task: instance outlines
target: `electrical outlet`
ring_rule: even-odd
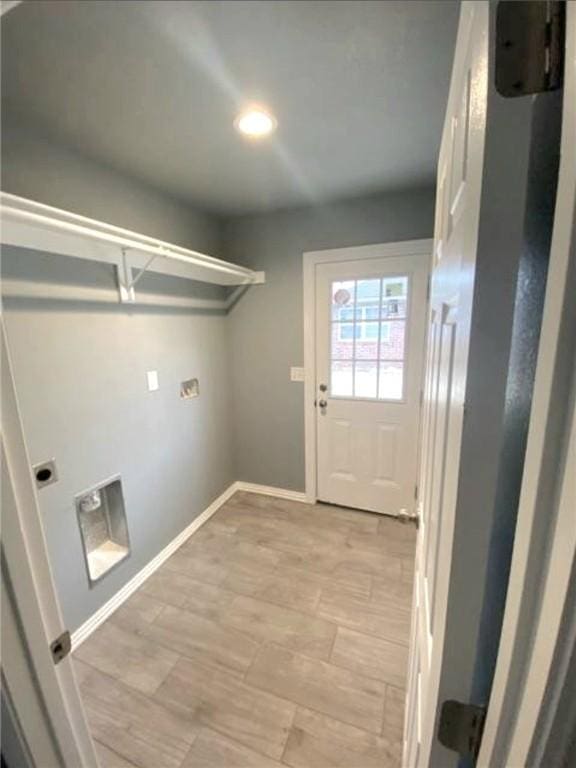
[[[37,488],[42,488],[58,481],[58,474],[55,459],[50,459],[50,460],[37,464],[32,467],[33,472],[36,482]]]

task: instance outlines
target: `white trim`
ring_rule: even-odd
[[[317,499],[316,457],[316,413],[314,402],[316,395],[316,355],[315,342],[316,338],[315,307],[315,271],[318,264],[346,261],[427,254],[431,256],[433,251],[433,239],[421,239],[379,244],[359,246],[308,252],[303,253],[304,366],[304,391],[305,443],[305,500],[309,503],[315,503]]]
[[[303,503],[308,503],[307,493],[290,490],[239,481],[236,484],[236,490],[241,491],[254,493]]]
[[[300,492],[245,482],[237,481],[233,483],[179,534],[157,555],[71,635],[73,652],[113,613],[190,537],[205,523],[238,491],[249,492],[289,500],[306,503],[306,495]]]
[[[71,635],[73,652],[155,572],[176,550],[206,522],[210,519],[221,506],[238,490],[238,483],[233,483],[218,497],[157,555],[113,596]]]

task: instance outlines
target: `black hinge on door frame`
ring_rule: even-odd
[[[464,757],[470,757],[475,760],[479,751],[486,715],[486,708],[470,704],[466,704],[453,700],[446,700],[442,706],[438,730],[438,738],[441,744],[449,749],[457,752]]]
[[[565,2],[554,0],[539,2],[519,0],[502,0],[498,3],[496,21],[495,84],[498,93],[505,97],[516,97],[558,89],[562,86],[565,39]]]
[[[50,644],[50,649],[55,666],[70,653],[71,647],[71,638],[70,633],[67,629]]]

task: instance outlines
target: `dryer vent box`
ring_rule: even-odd
[[[89,583],[92,586],[128,556],[130,552],[129,539],[122,488],[120,477],[93,487],[76,496],[76,507]]]
[[[199,396],[199,382],[197,378],[192,378],[181,383],[180,392],[180,399],[189,399],[194,398]]]

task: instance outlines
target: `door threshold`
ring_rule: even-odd
[[[401,515],[383,511],[377,511],[355,507],[319,499],[317,499],[315,503],[330,506],[337,507],[340,509],[356,512],[360,512],[364,514],[371,514],[380,517],[388,517],[392,519],[401,519]]]

